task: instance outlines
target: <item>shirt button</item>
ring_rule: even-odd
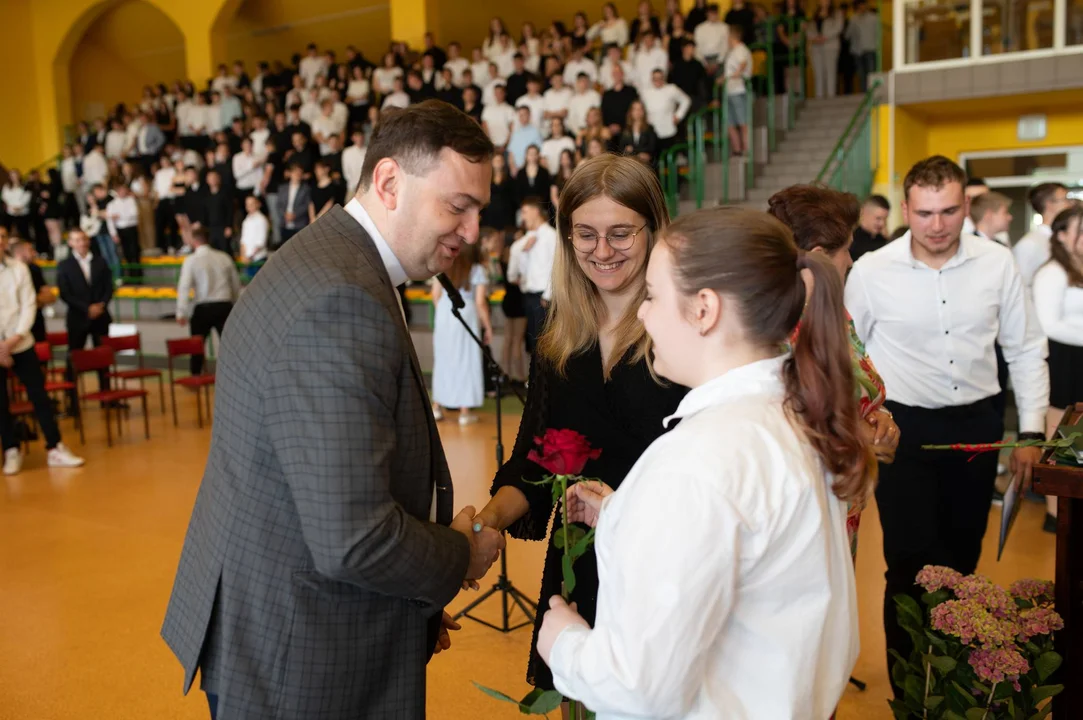
[[[950,331],[946,330],[944,332],[945,335],[948,335]]]

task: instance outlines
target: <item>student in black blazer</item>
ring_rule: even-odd
[[[66,325],[69,338],[69,351],[84,349],[88,336],[95,347],[99,346],[103,336],[107,336],[111,318],[108,308],[113,292],[113,281],[111,271],[103,258],[90,253],[90,239],[83,230],[75,229],[69,233],[68,243],[73,253],[57,265],[57,280],[60,297],[67,307]],[[99,374],[100,388],[106,389],[110,388],[107,374],[104,370]],[[69,357],[68,370],[69,378],[73,377],[72,368]],[[73,391],[73,408],[77,407]],[[88,267],[89,273],[84,271],[84,264]]]

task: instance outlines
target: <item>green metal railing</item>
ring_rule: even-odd
[[[869,88],[817,177],[815,182],[824,183],[834,189],[855,194],[859,197],[866,197],[871,190],[879,159],[879,128],[875,114],[875,99],[882,82],[877,79]]]
[[[679,213],[680,192],[678,156],[681,152],[686,152],[689,147],[687,143],[679,143],[668,149],[661,157],[659,163],[667,205],[671,216],[675,216]]]

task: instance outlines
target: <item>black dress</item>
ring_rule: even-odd
[[[481,212],[481,225],[501,230],[516,227],[516,213],[518,206],[516,199],[516,188],[510,177],[506,176],[500,183],[493,181],[491,185],[490,204]]]
[[[553,548],[548,527],[555,510],[550,489],[525,483],[541,479],[547,472],[526,458],[535,437],[543,435],[546,429],[572,429],[584,435],[592,446],[603,450],[599,459],[588,461],[582,475],[597,478],[616,489],[648,446],[663,433],[662,419],[674,413],[688,389],[677,385],[661,384],[650,375],[645,359],[631,365],[626,361],[633,349],[612,370],[610,381],[604,382],[601,354],[598,345],[568,361],[564,378],[560,377],[536,354],[531,365],[529,393],[511,458],[498,470],[491,489],[494,494],[503,485],[518,488],[529,500],[529,511],[507,529],[515,538],[547,541],[547,551],[541,586],[540,608],[547,608],[550,596],[561,594],[561,551]],[[599,587],[597,561],[592,548],[575,563],[576,587],[572,595],[583,618],[593,625]],[[552,673],[537,653],[537,638],[544,612],[537,613],[527,677],[536,688],[553,689]]]
[[[509,319],[522,318],[526,316],[521,289],[517,283],[512,283],[507,281],[508,263],[501,259],[499,262],[501,273],[502,282],[505,293],[501,303],[501,309],[505,317]]]
[[[550,191],[552,184],[552,177],[547,169],[539,166],[532,180],[529,175],[526,167],[521,168],[515,176],[514,184],[516,189],[516,201],[520,206],[524,200],[530,197],[535,197],[541,200],[548,211],[550,203]]]

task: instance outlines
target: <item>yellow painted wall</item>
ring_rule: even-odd
[[[31,0],[4,0],[0,5],[0,27],[7,28],[0,46],[0,63],[6,70],[0,74],[0,97],[5,98],[7,109],[0,113],[0,159],[5,165],[25,170],[46,160],[46,151],[42,149],[39,131],[40,126],[37,97],[39,90],[35,82],[34,72],[27,66],[28,59],[34,56],[30,32]]]
[[[1021,111],[1005,111],[995,114],[982,112],[974,118],[937,119],[928,121],[927,140],[927,154],[942,154],[957,161],[960,153],[970,151],[1004,150],[1031,147],[1045,147],[1083,144],[1083,98],[1081,98],[1080,107],[1076,109],[1068,108],[1049,109],[1045,111],[1047,119],[1047,135],[1045,139],[1037,142],[1022,142],[1017,139],[1017,124]]]
[[[230,61],[243,59],[252,71],[259,60],[287,62],[293,53],[302,53],[309,41],[334,50],[341,56],[346,46],[353,44],[370,59],[378,58],[387,50],[391,37],[391,18],[389,0],[245,0],[225,30],[227,55]]]
[[[139,0],[127,0],[109,9],[94,21],[78,45],[70,62],[71,108],[74,119],[92,119],[119,102],[136,103],[141,97],[143,86],[160,82],[168,83],[186,76],[184,38],[177,26],[157,8]]]

